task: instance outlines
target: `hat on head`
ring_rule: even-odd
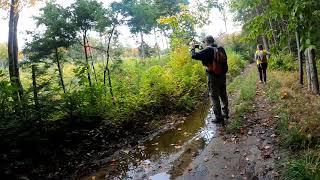
[[[209,35],[207,36],[206,36],[204,41],[208,44],[214,44],[215,40],[214,40],[213,36]]]

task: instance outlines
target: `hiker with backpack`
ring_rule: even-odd
[[[223,47],[218,47],[215,43],[213,36],[207,36],[204,41],[206,46],[205,48],[198,52],[195,51],[196,45],[193,43],[191,46],[191,51],[192,59],[201,60],[203,65],[206,66],[206,72],[208,79],[208,84],[209,94],[211,101],[213,105],[213,109],[215,116],[214,123],[220,123],[224,124],[225,120],[229,118],[228,100],[226,88],[226,74],[228,70],[227,57],[226,53]],[[221,109],[220,99],[222,103],[222,107]]]
[[[259,73],[260,83],[266,83],[267,81],[267,68],[268,64],[267,61],[270,56],[270,53],[263,48],[262,44],[258,44],[260,45],[257,45],[257,49],[255,54],[255,58],[257,65],[258,71]]]

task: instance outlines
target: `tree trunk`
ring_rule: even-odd
[[[297,29],[295,33],[296,37],[297,53],[298,54],[299,70],[299,82],[302,86],[303,84],[303,64],[301,51],[300,44],[300,35]]]
[[[288,51],[289,49],[290,54],[292,54],[291,41],[291,36],[288,30],[287,33],[288,43],[287,41],[288,45]],[[300,51],[300,53],[301,53],[301,52]]]
[[[263,43],[264,49],[269,50],[268,41],[265,35],[263,35],[265,34],[261,35]],[[259,9],[258,6],[256,6],[255,11],[256,11],[256,15],[259,16],[261,15],[259,14],[261,14]]]
[[[23,88],[20,79],[19,71],[18,56],[18,52],[17,31],[17,26],[19,18],[19,15],[16,9],[15,10],[16,4],[17,3],[15,0],[11,0],[11,3],[9,17],[9,23],[8,44],[8,55],[9,73],[10,77],[11,85],[16,88],[13,99],[20,102],[21,97],[23,93]]]
[[[109,65],[110,55],[110,48],[111,40],[115,29],[115,25],[111,30],[110,35],[108,39],[107,49],[106,54],[107,52],[107,61],[104,72],[104,87],[106,84],[106,74],[108,74],[108,78],[109,84],[110,94],[112,98],[113,102],[114,106],[115,105],[113,92],[111,78],[110,70],[108,66]]]
[[[262,35],[262,37],[264,49],[269,50],[268,40],[267,39],[265,35]]]
[[[319,94],[319,82],[318,78],[317,67],[315,57],[315,49],[313,48],[308,48],[307,51],[309,64],[310,74],[311,85],[311,89],[315,94]]]
[[[307,80],[307,84],[308,90],[311,90],[311,75],[310,70],[311,72],[310,67],[308,53],[308,52],[306,49],[304,53],[305,57],[306,71]]]
[[[221,10],[223,18],[224,19],[222,19],[224,23],[225,29],[225,33],[228,33],[227,24],[227,17],[225,9],[223,8],[222,12]]]
[[[16,85],[17,83],[20,99],[23,93],[23,89],[20,78],[19,67],[18,47],[17,30],[18,32],[17,28],[19,17],[18,11],[17,13],[16,11],[14,18],[14,34],[13,41],[14,63],[15,73],[16,81]]]
[[[84,48],[86,63],[87,72],[87,76],[90,88],[91,86],[92,88],[92,85],[90,73],[90,66],[88,60],[88,56],[87,47],[86,38],[87,32],[85,31],[83,35],[83,41],[84,45],[83,43]]]
[[[144,48],[144,44],[143,33],[142,32],[140,33],[141,39],[141,56],[144,61],[145,55]]]
[[[276,31],[273,27],[272,21],[269,17],[268,21],[269,19],[269,24],[271,31],[272,29],[273,40],[275,45],[277,46],[278,44],[277,36],[276,35]]]
[[[94,78],[95,76],[95,80],[97,83],[97,78],[95,68],[92,54],[92,50],[88,40],[88,37],[87,40],[87,45],[89,48],[89,57],[90,55],[91,65],[93,70]]]
[[[55,49],[55,53],[57,65],[60,79],[60,82],[64,93],[66,93],[65,85],[64,82],[63,78],[63,74],[59,59],[58,49],[56,47]]]
[[[37,110],[39,109],[39,105],[38,96],[37,90],[36,75],[36,66],[33,62],[32,65],[32,82],[33,88],[32,86],[34,98],[35,108]]]
[[[160,59],[160,46],[158,45],[157,36],[155,28],[154,29],[155,40],[156,42],[155,46],[157,49],[157,53],[159,61]]]
[[[15,75],[14,56],[13,44],[14,28],[14,0],[11,1],[11,6],[9,16],[9,25],[8,42],[8,57],[9,71],[10,79],[12,86],[16,86],[16,83],[14,79]],[[18,94],[16,95],[18,96]],[[16,98],[18,99],[18,97]]]

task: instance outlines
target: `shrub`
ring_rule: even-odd
[[[240,74],[241,71],[244,67],[246,63],[246,61],[244,61],[241,55],[234,52],[234,51],[229,50],[227,51],[228,61],[228,65],[229,69],[228,71],[231,77],[235,77],[236,75]]]
[[[277,70],[281,70],[288,71],[295,70],[297,67],[293,54],[291,54],[285,51],[281,52],[280,52],[277,54],[271,55],[271,57],[268,62],[269,67],[272,69]]]

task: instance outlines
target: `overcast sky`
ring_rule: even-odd
[[[33,7],[25,7],[20,14],[18,25],[18,40],[20,50],[24,46],[25,40],[28,36],[26,35],[26,31],[32,31],[36,29],[35,21],[33,20],[32,16],[38,16],[40,12],[39,13],[39,9],[44,6],[44,2]],[[210,19],[212,23],[197,31],[202,32],[216,36],[221,33],[225,32],[225,28],[224,23],[222,19],[222,16],[217,9],[213,9],[210,15]],[[137,47],[139,43],[139,38],[132,35],[129,31],[128,27],[124,26],[119,27],[120,35],[120,41],[124,46],[131,47]],[[7,13],[1,10],[0,29],[0,42],[7,42],[8,34],[8,23]],[[241,27],[232,22],[232,14],[228,13],[228,18],[227,25],[228,33],[242,30]],[[70,5],[74,0],[57,0],[56,2],[60,4],[65,7]],[[146,42],[152,46],[154,45],[155,41],[154,35],[150,35],[145,38]],[[99,0],[107,5],[115,0]],[[159,38],[159,43],[161,47],[165,47],[164,46],[165,41]],[[194,0],[190,0],[191,5]]]

